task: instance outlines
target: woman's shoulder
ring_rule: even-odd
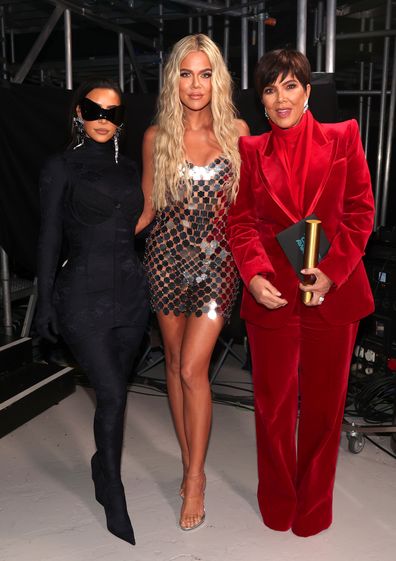
[[[144,167],[147,163],[149,161],[153,162],[152,161],[152,157],[153,157],[155,141],[158,131],[158,125],[150,125],[146,130],[143,137],[142,147]]]
[[[153,143],[155,140],[156,136],[158,132],[158,125],[150,125],[146,130],[144,134],[144,142]]]
[[[121,164],[127,168],[131,169],[136,172],[138,172],[138,165],[136,160],[132,157],[127,154],[123,153],[120,153],[118,157],[119,159],[119,164]]]
[[[46,158],[42,167],[42,171],[47,171],[64,170],[67,160],[67,150],[63,152],[58,152],[53,154]]]
[[[336,141],[339,147],[344,147],[344,150],[353,152],[355,148],[361,144],[361,139],[359,126],[355,118],[348,120],[335,123],[331,123],[321,124],[322,135],[329,141]]]
[[[146,130],[143,137],[142,147],[143,153],[143,160],[147,157],[151,158],[154,151],[155,140],[158,132],[158,125],[150,125]]]
[[[86,146],[83,144],[75,146],[70,145],[62,151],[57,152],[51,155],[46,161],[47,162],[54,165],[66,165],[71,162],[75,160],[85,156],[85,150]]]
[[[248,124],[242,119],[235,119],[235,125],[238,131],[240,137],[243,136],[249,136],[250,134],[250,130]]]
[[[266,132],[260,135],[248,136],[241,136],[239,140],[239,142],[240,146],[248,150],[251,149],[255,149],[260,147],[267,142],[269,137],[270,133]]]
[[[64,152],[60,153],[56,153],[50,156],[45,160],[40,172],[39,181],[40,193],[44,196],[57,196],[63,193],[68,181],[69,174]]]
[[[354,136],[359,133],[359,126],[356,119],[349,119],[349,120],[332,123],[320,123],[320,125],[325,132],[329,135],[338,137],[347,135]]]

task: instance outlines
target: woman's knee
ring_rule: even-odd
[[[97,403],[98,407],[107,409],[110,411],[122,411],[125,409],[127,397],[127,388],[125,384],[109,384],[104,391],[103,387],[102,389],[96,392]]]
[[[193,390],[197,390],[201,389],[209,384],[208,375],[208,365],[199,364],[189,361],[182,361],[180,368],[180,374],[183,385],[189,389]]]
[[[167,374],[169,376],[175,376],[180,377],[180,368],[181,364],[180,355],[180,349],[165,349],[165,359]]]

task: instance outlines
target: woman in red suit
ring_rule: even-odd
[[[244,283],[244,290],[241,313],[246,322],[252,356],[259,474],[258,499],[264,523],[272,529],[283,531],[290,529],[299,536],[311,536],[327,528],[332,522],[332,496],[350,362],[359,320],[373,311],[373,298],[362,261],[366,244],[373,227],[373,199],[369,172],[362,147],[356,120],[327,124],[318,123],[308,109],[310,86],[310,65],[305,56],[297,51],[277,50],[266,54],[259,62],[256,71],[256,85],[272,130],[260,136],[240,138],[242,165],[239,193],[229,215],[229,242]],[[316,214],[331,245],[329,251],[316,268],[303,270],[303,274],[314,275],[315,283],[308,287],[301,284],[275,236],[280,232],[312,213]],[[308,305],[301,302],[302,290],[314,293]],[[298,395],[300,400],[297,442]]]

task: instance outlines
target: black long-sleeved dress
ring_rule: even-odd
[[[94,429],[99,461],[106,481],[120,481],[120,462],[128,376],[143,334],[149,311],[147,285],[142,266],[134,250],[134,230],[143,207],[143,198],[135,166],[132,161],[122,156],[115,163],[113,142],[102,144],[86,138],[84,145],[51,158],[42,172],[40,185],[42,220],[38,256],[38,310],[36,323],[40,334],[40,325],[45,328],[55,312],[60,333],[69,345],[75,357],[87,374],[95,390],[97,401]],[[59,270],[62,247],[65,262]]]
[[[67,342],[71,343],[85,335],[118,326],[144,326],[147,320],[147,286],[142,267],[134,248],[134,229],[143,207],[143,197],[135,164],[121,154],[117,165],[114,158],[114,150],[112,141],[103,144],[87,139],[82,147],[67,151],[50,159],[42,172],[40,184],[42,219],[38,258],[39,312],[51,305],[55,307],[61,333]],[[59,270],[62,247],[65,262]]]

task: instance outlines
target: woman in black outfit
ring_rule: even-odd
[[[81,367],[85,370],[96,393],[97,404],[94,422],[94,431],[97,450],[91,461],[96,498],[104,507],[109,531],[130,543],[135,544],[133,529],[128,515],[120,471],[124,415],[127,392],[127,381],[148,317],[147,287],[142,268],[134,248],[134,228],[143,208],[143,198],[135,163],[118,153],[118,137],[123,119],[120,90],[113,82],[106,80],[93,80],[82,85],[76,93],[73,105],[73,140],[68,150],[51,158],[42,172],[40,186],[42,220],[39,244],[38,269],[38,286],[39,298],[36,324],[39,334],[51,341],[58,331],[70,347]],[[66,260],[60,268],[61,253],[66,255]]]

